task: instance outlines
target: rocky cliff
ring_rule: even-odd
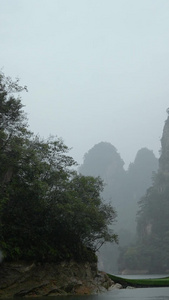
[[[165,122],[164,129],[163,127],[163,132],[161,140],[161,153],[159,161],[159,171],[164,173],[167,172],[168,174],[169,170],[169,115],[167,119]],[[169,114],[169,111],[168,112]]]
[[[0,297],[28,296],[45,296],[68,295],[82,295],[93,294],[105,291],[111,286],[113,282],[108,277],[106,273],[100,272],[97,269],[97,265],[94,263],[78,263],[71,261],[70,263],[64,262],[59,264],[53,263],[48,263],[40,264],[20,262],[14,263],[2,263],[0,270]]]

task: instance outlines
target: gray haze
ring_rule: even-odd
[[[116,148],[127,165],[134,160],[137,151],[143,147],[151,148],[157,157],[160,146],[160,141],[162,129],[166,118],[166,110],[169,104],[169,0],[163,0],[72,0],[0,0],[0,36],[1,40],[0,53],[0,68],[7,75],[20,78],[22,84],[28,86],[29,93],[22,95],[28,117],[31,130],[45,138],[51,134],[62,137],[67,146],[72,147],[71,154],[80,165],[83,160],[83,156],[93,145],[103,141],[111,142]]]

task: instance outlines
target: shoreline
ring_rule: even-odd
[[[35,297],[67,295],[89,295],[107,292],[113,283],[107,274],[107,273],[99,271],[96,263],[83,262],[79,263],[74,261],[64,261],[60,263],[35,263],[19,262],[7,263],[5,262],[1,263],[0,274],[0,298],[27,297]]]

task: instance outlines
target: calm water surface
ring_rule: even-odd
[[[169,287],[163,288],[144,288],[128,289],[114,290],[99,295],[87,296],[81,296],[72,297],[74,296],[66,297],[61,297],[61,299],[59,300],[112,300],[131,300],[160,300],[169,300]],[[121,277],[136,278],[161,278],[169,276],[167,275],[160,274],[156,275],[129,275],[123,276]],[[58,297],[53,297],[56,298],[52,300],[58,300]]]
[[[43,300],[48,300],[46,299],[53,300],[131,300],[159,300],[169,300],[169,288],[139,288],[137,289],[133,289],[113,290],[113,291],[98,295],[88,296],[62,296],[54,297],[30,298],[27,299],[31,300],[36,300],[34,299]]]

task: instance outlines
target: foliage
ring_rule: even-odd
[[[159,162],[159,169],[156,175],[154,173],[153,184],[151,187],[147,189],[145,196],[141,199],[139,203],[140,207],[137,218],[137,241],[134,247],[135,250],[133,254],[131,251],[131,247],[125,250],[123,249],[121,253],[120,260],[120,268],[140,269],[144,269],[151,273],[163,272],[167,272],[169,269],[169,253],[168,255],[169,242],[169,170],[169,116],[164,126],[163,135],[161,141],[162,148],[160,157]]]
[[[81,260],[94,260],[97,247],[106,241],[116,241],[117,238],[115,234],[109,230],[108,225],[114,221],[115,215],[114,211],[112,207],[103,203],[100,194],[103,187],[102,181],[99,178],[87,177],[79,175],[71,168],[77,164],[68,154],[69,148],[63,144],[63,140],[51,137],[45,141],[28,130],[26,117],[23,111],[23,106],[19,96],[14,96],[14,93],[18,93],[26,89],[19,86],[18,79],[14,82],[10,79],[1,74],[0,79],[0,190],[0,247],[6,260],[14,260],[19,259],[56,261],[73,258]]]

